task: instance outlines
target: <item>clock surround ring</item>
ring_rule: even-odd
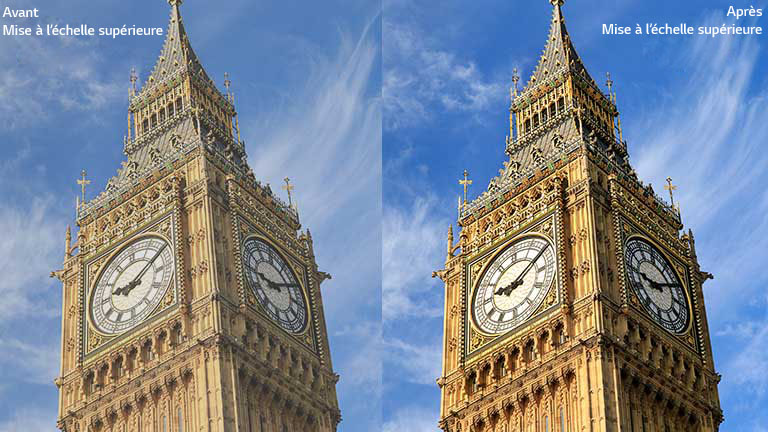
[[[472,281],[469,298],[470,306],[467,310],[471,324],[475,331],[484,336],[493,338],[503,336],[513,331],[523,325],[536,315],[536,310],[540,307],[547,295],[557,283],[558,277],[558,256],[559,252],[555,240],[537,231],[530,230],[510,237],[493,251],[477,273],[478,277]],[[480,283],[496,260],[511,247],[528,238],[533,238],[541,240],[547,243],[549,248],[552,248],[555,264],[554,275],[550,283],[542,289],[543,293],[542,301],[537,304],[533,312],[526,318],[517,324],[504,331],[493,333],[486,330],[478,324],[475,312],[475,307],[476,297],[480,288]]]
[[[242,237],[241,245],[241,251],[238,253],[241,266],[243,289],[249,294],[255,296],[255,301],[260,307],[263,313],[271,322],[292,335],[297,336],[305,334],[310,327],[310,316],[311,312],[309,306],[308,295],[306,292],[306,284],[298,277],[293,264],[291,263],[292,259],[286,258],[286,253],[280,248],[276,246],[272,240],[263,235],[255,233],[251,233]],[[269,247],[286,265],[291,275],[297,283],[299,294],[301,298],[303,310],[305,316],[302,324],[300,328],[294,331],[286,328],[266,310],[266,308],[259,299],[256,290],[248,279],[244,256],[245,252],[245,245],[252,240],[262,243]]]
[[[162,298],[166,296],[169,289],[173,289],[174,281],[178,281],[177,268],[176,244],[163,234],[153,231],[146,231],[127,239],[121,243],[115,246],[104,261],[105,264],[101,266],[91,282],[90,279],[88,285],[85,306],[86,317],[89,328],[100,337],[113,338],[120,337],[133,330],[141,326],[151,319],[162,305],[161,302],[156,305],[141,322],[123,331],[112,333],[104,333],[94,321],[92,309],[96,286],[109,268],[112,261],[133,244],[149,238],[156,238],[161,240],[166,243],[171,250],[171,255],[174,262],[169,284],[163,290]],[[99,258],[95,258],[85,265],[86,269]]]
[[[681,285],[681,291],[684,297],[687,316],[684,324],[679,331],[675,331],[668,329],[656,321],[646,306],[641,303],[634,307],[643,312],[648,319],[656,325],[673,335],[678,336],[684,335],[690,331],[692,324],[694,320],[692,300],[689,291],[690,287],[690,283],[686,283],[687,278],[681,276],[678,270],[673,263],[680,260],[673,259],[669,252],[657,242],[646,235],[636,232],[627,236],[623,243],[623,248],[621,252],[624,276],[626,281],[626,288],[639,300],[640,297],[629,275],[630,272],[626,258],[627,247],[632,240],[639,240],[648,244],[658,251],[674,273],[673,273]]]

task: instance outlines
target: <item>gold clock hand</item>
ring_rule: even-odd
[[[549,242],[545,242],[545,245],[537,255],[526,267],[516,279],[505,288],[503,294],[509,296],[515,288],[519,287],[523,282],[523,278],[534,265],[536,261],[540,258],[549,246]]]

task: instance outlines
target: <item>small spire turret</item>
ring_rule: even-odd
[[[226,89],[227,93],[227,99],[231,102],[229,103],[233,103],[233,97],[230,91],[231,81],[229,78],[229,73],[225,71],[224,76],[224,85]]]
[[[65,237],[65,257],[67,258],[71,257],[71,241],[72,237],[71,232],[71,227],[72,226],[68,225],[67,226]]]

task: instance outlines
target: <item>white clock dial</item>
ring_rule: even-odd
[[[139,325],[158,307],[171,284],[175,270],[175,262],[171,248],[167,241],[157,236],[150,236],[141,238],[132,242],[111,259],[95,284],[90,301],[90,311],[93,324],[99,332],[110,335],[122,333]]]
[[[665,256],[654,246],[646,240],[638,238],[632,238],[627,243],[625,249],[625,263],[630,284],[647,313],[662,327],[673,333],[680,333],[687,327],[689,312],[688,303],[683,286],[677,274]]]
[[[555,276],[556,262],[554,249],[550,242],[540,237],[531,236],[520,239],[509,246],[494,259],[481,277],[474,294],[472,308],[475,322],[484,332],[496,334],[508,331],[530,318],[542,302],[553,283]]]
[[[256,238],[249,238],[244,244],[242,256],[244,267],[244,273],[248,284],[265,312],[284,329],[293,333],[301,333],[307,324],[307,309],[301,287],[290,267],[276,250],[268,244]]]

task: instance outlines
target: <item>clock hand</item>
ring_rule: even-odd
[[[527,266],[515,280],[504,288],[503,294],[509,296],[515,288],[519,287],[523,282],[523,278],[534,265],[537,260],[541,257],[548,247],[550,243],[546,242],[545,245],[537,255]]]
[[[163,246],[159,249],[155,255],[136,277],[123,288],[118,289],[124,296],[128,296],[132,290],[141,284],[141,280],[144,275],[148,270],[154,263],[164,250],[167,244],[163,244]]]
[[[657,286],[662,287],[680,287],[680,284],[674,283],[656,283]]]
[[[268,278],[264,274],[260,272],[256,272],[258,276],[260,276],[261,279],[265,281],[270,288],[275,290],[279,292],[281,292],[280,285],[275,282],[274,282]]]
[[[662,291],[661,286],[664,284],[661,284],[652,279],[643,272],[639,271],[638,271],[643,279],[644,279],[650,284],[652,288],[661,292]]]
[[[503,287],[500,287],[495,293],[495,295],[500,295],[504,294],[508,295],[517,287],[522,284],[522,280],[516,280]]]
[[[113,292],[113,295],[118,295],[123,294],[128,295],[126,294],[135,287],[138,283],[137,281],[133,280],[126,284],[125,286],[119,287]]]

